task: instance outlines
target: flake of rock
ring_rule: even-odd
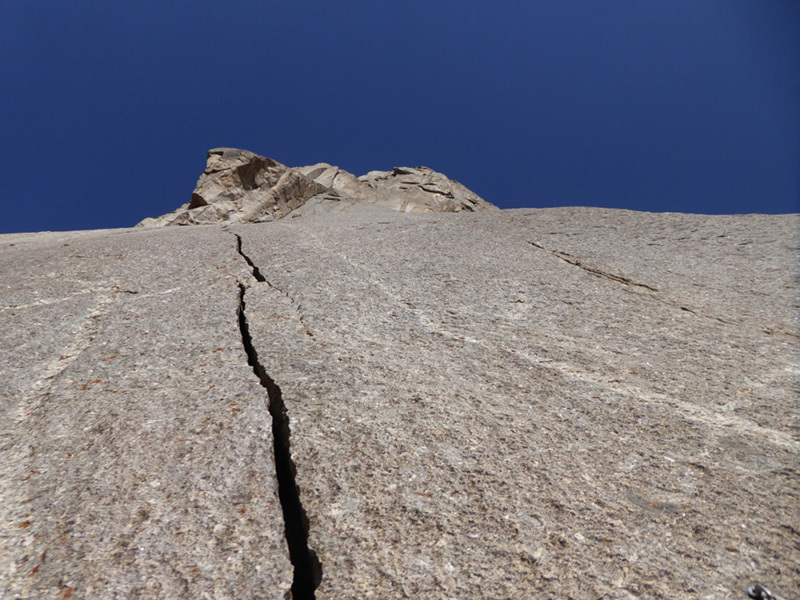
[[[365,200],[374,202],[376,198],[367,196],[368,190],[354,175],[335,166],[325,163],[319,163],[311,166],[296,168],[299,172],[330,189],[334,191],[338,196],[343,197]]]
[[[456,181],[448,178],[444,175],[426,167],[411,168],[407,167],[397,167],[389,172],[373,171],[357,179],[371,188],[377,196],[376,202],[385,204],[396,210],[404,212],[456,212],[467,211],[472,212],[496,208]]]
[[[344,170],[326,163],[320,163],[307,167],[298,168],[298,171],[333,190],[340,197],[362,200],[371,205],[403,212],[451,212],[491,210],[496,208],[456,181],[426,167],[397,167],[391,171],[373,171],[358,178]]]

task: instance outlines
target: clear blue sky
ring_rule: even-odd
[[[123,227],[172,210],[188,200],[211,146],[244,147],[292,166],[328,161],[359,175],[373,169],[425,165],[448,174],[502,208],[586,205],[657,211],[719,213],[800,212],[800,3],[796,0],[652,0],[444,1],[159,1],[6,0],[0,3],[0,160],[2,210],[0,232]]]

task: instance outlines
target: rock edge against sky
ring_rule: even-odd
[[[360,177],[326,163],[292,169],[273,160],[245,150],[230,148],[216,148],[208,151],[206,168],[198,181],[190,201],[171,213],[143,220],[138,226],[155,226],[224,223],[250,223],[274,221],[290,214],[296,216],[353,210],[392,210],[406,212],[472,212],[497,208],[459,183],[426,167],[397,167],[388,172],[372,171]]]

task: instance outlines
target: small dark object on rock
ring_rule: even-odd
[[[756,600],[785,600],[778,596],[773,595],[769,590],[764,587],[759,583],[755,583],[748,588],[747,591],[749,597]]]

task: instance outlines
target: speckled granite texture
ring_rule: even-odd
[[[743,599],[754,580],[787,599],[800,597],[799,462],[798,216],[707,216],[567,208],[453,214],[349,213],[306,216],[262,224],[0,236],[0,598],[289,598],[298,543],[320,563],[321,581],[314,593],[295,583],[294,598],[480,599],[513,598]],[[295,511],[307,527],[285,538],[286,485],[300,493]],[[319,568],[302,576],[319,580]]]
[[[0,598],[285,598],[292,580],[274,474],[271,428],[265,394],[248,365],[237,324],[238,296],[236,277],[247,274],[232,236],[215,228],[172,231],[120,231],[0,237],[0,332],[0,528]]]

